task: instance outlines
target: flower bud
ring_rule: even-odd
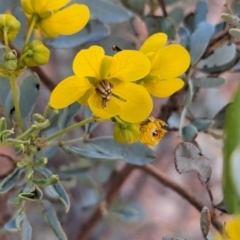
[[[167,124],[163,121],[158,119],[154,119],[153,117],[150,117],[148,120],[140,125],[140,142],[143,144],[153,146],[157,145],[167,131],[161,127],[166,125]]]
[[[5,53],[4,56],[4,62],[5,60],[4,64],[7,69],[7,70],[12,71],[14,71],[17,67],[17,52],[15,50],[11,50],[11,51]]]
[[[24,48],[23,53],[24,54],[26,55],[23,60],[26,66],[32,67],[33,66],[43,65],[47,63],[49,59],[50,54],[50,50],[39,40],[33,40],[30,44]]]
[[[4,38],[4,33],[6,30],[7,37],[9,42],[12,42],[15,38],[18,33],[21,26],[21,24],[13,15],[9,14],[0,14],[0,37],[3,38]]]
[[[120,142],[121,143],[128,144],[132,144],[139,140],[139,124],[135,124],[125,123],[126,122],[121,123],[117,122],[115,125],[113,135],[116,141]]]

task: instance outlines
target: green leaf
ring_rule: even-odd
[[[144,12],[145,2],[145,0],[121,0],[121,3],[127,8],[141,16],[143,16]]]
[[[59,199],[63,204],[65,208],[65,211],[68,212],[70,208],[70,201],[68,195],[65,190],[61,183],[60,182],[54,185],[49,186],[46,188],[49,188],[53,194],[59,198]],[[39,167],[35,169],[41,174],[47,178],[50,178],[53,174],[50,170],[44,167]]]
[[[206,88],[216,88],[220,87],[226,83],[226,79],[222,77],[216,77],[206,76],[202,76],[204,77],[200,77],[198,78],[192,79],[192,82],[195,87]]]
[[[198,131],[196,127],[192,125],[189,125],[185,126],[181,129],[180,134],[180,135],[184,142],[185,141],[192,142],[197,136]]]
[[[22,225],[22,239],[25,240],[31,240],[32,238],[32,228],[25,214],[24,215]]]
[[[32,112],[35,106],[37,99],[37,98],[39,94],[40,84],[39,76],[38,78],[37,74],[33,74],[25,79],[20,87],[20,100],[19,104],[20,106],[21,115],[23,119],[27,118]]]
[[[108,161],[112,161],[123,160],[122,156],[118,155],[113,155],[106,153],[104,153],[96,151],[88,150],[80,148],[74,147],[63,146],[63,150],[67,152],[69,154],[71,154],[78,157],[83,157],[87,159],[99,160]]]
[[[22,209],[18,210],[18,211],[10,221],[5,224],[5,228],[9,231],[14,231],[12,232],[20,231],[21,229],[21,225],[23,218],[24,213]]]
[[[200,61],[199,62],[196,67],[201,70],[206,72],[215,73],[220,73],[225,71],[229,69],[235,65],[237,57],[236,45],[232,43],[230,44],[226,44],[214,50],[213,51],[210,55]]]
[[[194,171],[198,173],[198,175],[199,179],[204,187],[206,187],[211,176],[212,170],[210,163],[207,157],[203,155],[200,151],[196,146],[189,142],[180,142],[176,147],[174,153],[175,165],[177,172],[181,174],[181,173],[185,172]]]
[[[121,144],[117,142],[112,138],[114,137],[97,137],[99,138],[94,138],[89,140],[89,144],[90,142],[96,149],[105,154],[108,154],[114,156],[122,156],[122,158],[124,158],[126,162],[133,164],[139,165],[143,165],[152,162],[156,157],[154,152],[151,148],[144,145],[138,142],[134,144],[130,145]]]
[[[17,182],[18,179],[24,170],[23,168],[17,168],[5,178],[3,180],[1,183],[0,188],[0,193],[5,193],[12,189]]]
[[[183,21],[184,16],[184,12],[183,8],[179,7],[177,7],[173,9],[168,15],[168,17],[172,20],[176,27],[177,26]]]
[[[40,201],[40,202],[43,208],[43,212],[48,224],[49,224],[50,228],[52,229],[58,240],[67,240],[67,238],[64,232],[58,219],[55,211],[52,205],[49,201],[45,200]]]
[[[240,102],[240,89],[238,89],[234,95],[233,102],[228,106],[226,114],[226,119],[224,129],[224,154],[223,175],[223,179],[222,184],[223,182],[224,203],[226,204],[227,209],[234,213],[239,213],[238,197],[234,185],[231,168],[231,157],[234,151],[236,150],[240,143],[240,130],[239,126],[240,118],[240,108],[239,110]]]
[[[213,125],[214,121],[210,119],[200,118],[196,118],[198,119],[194,119],[191,123],[191,125],[195,126],[196,127],[198,131],[204,131],[206,130]]]
[[[208,22],[201,22],[197,27],[195,31],[192,34],[190,38],[190,47],[191,63],[193,67],[198,61],[199,61],[207,47],[212,36],[214,32],[214,25]]]
[[[104,38],[108,36],[109,36],[110,32],[108,27],[98,20],[90,20],[83,30],[75,34],[68,36],[66,36],[62,35],[52,40],[49,40],[47,43],[48,46],[56,48],[71,48],[79,46],[86,43],[91,42],[99,41]]]
[[[158,32],[163,32],[167,34],[169,39],[174,39],[175,37],[176,31],[175,27],[173,23],[170,19],[164,17],[158,16],[146,16],[145,19],[145,23],[146,23],[149,34],[150,35],[151,35]]]
[[[92,15],[104,23],[119,23],[127,21],[132,17],[132,14],[122,7],[119,5],[109,2],[105,0],[90,0],[92,1],[86,0],[77,0],[78,3],[82,3],[88,6]]]
[[[195,29],[199,24],[200,23],[206,21],[208,12],[208,4],[206,0],[201,0],[197,2],[195,13],[194,19],[194,23]]]

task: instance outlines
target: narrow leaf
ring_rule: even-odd
[[[65,190],[61,183],[59,181],[59,183],[46,187],[49,188],[54,194],[54,195],[58,197],[61,202],[62,202],[65,208],[65,211],[68,212],[70,208],[70,201],[68,195]],[[53,174],[50,170],[44,167],[39,167],[35,169],[41,174],[47,178],[50,178]]]
[[[25,240],[31,240],[32,238],[32,228],[25,214],[24,215],[22,225],[22,239]]]
[[[10,221],[5,224],[5,228],[9,231],[14,231],[12,232],[19,231],[21,230],[21,224],[23,219],[23,215],[24,213],[22,209],[20,209],[14,216]]]
[[[143,165],[152,162],[155,158],[155,154],[153,150],[147,146],[143,145],[142,144],[138,142],[134,144],[130,145],[121,144],[117,142],[111,137],[97,137],[99,138],[90,139],[89,142],[90,143],[98,150],[103,153],[115,156],[122,156],[125,160],[127,162],[133,164],[139,165]]]
[[[1,183],[0,188],[0,193],[5,193],[12,189],[17,182],[17,181],[21,174],[24,170],[23,168],[16,168],[14,171],[5,178],[3,180]]]
[[[92,151],[75,147],[70,147],[64,146],[63,149],[68,153],[79,157],[83,157],[87,159],[102,160],[106,160],[104,161],[111,160],[115,160],[113,161],[119,160],[123,160],[122,156],[118,155],[113,155],[105,153],[103,153],[96,151]]]
[[[56,236],[58,240],[67,240],[67,238],[65,234],[57,217],[55,210],[50,202],[46,200],[45,200],[40,201],[40,202],[43,208],[43,212],[46,219],[49,225],[53,231]]]

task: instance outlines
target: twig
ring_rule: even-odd
[[[159,5],[162,10],[164,18],[165,17],[169,16],[168,15],[166,9],[165,4],[163,0],[158,0]]]
[[[203,203],[202,203],[198,200],[196,198],[193,194],[182,187],[178,184],[173,181],[165,174],[158,169],[153,165],[149,164],[146,165],[141,167],[138,167],[153,177],[158,181],[171,189],[176,192],[186,200],[192,205],[200,212],[204,206]],[[213,218],[216,216],[212,216],[212,225],[220,232],[222,232],[223,227],[221,223],[215,219]]]
[[[118,172],[114,172],[114,173],[110,179],[109,182],[110,183],[108,187],[105,200],[106,206],[107,207],[112,203],[119,191],[121,187],[127,178],[134,169],[134,165],[127,164],[122,170]],[[87,223],[82,226],[82,230],[78,235],[77,240],[87,240],[89,239],[93,229],[96,225],[101,219],[102,217],[102,213],[100,208],[97,208],[87,222]]]
[[[168,176],[159,170],[153,165],[149,164],[142,166],[134,166],[127,164],[118,174],[114,174],[113,177],[109,182],[110,182],[109,188],[106,195],[106,202],[108,207],[114,199],[120,188],[129,174],[135,169],[140,169],[149,175],[153,177],[162,184],[168,187],[177,193],[185,199],[192,205],[200,212],[205,205],[200,201],[190,192],[185,189],[175,182],[171,180]],[[82,228],[82,232],[79,233],[77,240],[86,240],[90,239],[91,232],[96,225],[102,218],[102,214],[100,208],[97,208],[85,225]],[[215,220],[213,215],[212,220],[212,225],[220,232],[222,232],[222,225],[219,221]]]

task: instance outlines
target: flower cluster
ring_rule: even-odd
[[[147,126],[142,123],[150,116],[153,106],[153,102],[150,95],[160,97],[167,97],[182,88],[184,84],[182,80],[176,77],[185,72],[189,66],[190,62],[190,58],[188,53],[183,47],[178,44],[173,44],[165,47],[167,36],[163,33],[159,33],[153,35],[147,39],[139,51],[131,50],[122,50],[116,53],[113,57],[105,55],[103,48],[99,46],[92,46],[88,49],[81,50],[76,56],[73,62],[73,70],[75,75],[69,77],[60,82],[51,94],[50,100],[50,104],[53,108],[58,109],[64,108],[77,101],[81,104],[88,104],[94,115],[104,119],[109,119],[115,117],[118,123],[115,127],[113,136],[121,142],[130,143],[136,142],[139,138],[142,143],[150,145],[156,145],[166,132],[162,128],[165,124],[161,120],[155,121],[150,121]],[[136,123],[138,126],[138,133],[136,132]],[[134,132],[134,135],[130,134],[132,128]],[[131,127],[128,123],[135,124]],[[157,131],[157,136],[153,135]],[[119,117],[122,120],[118,121]]]

